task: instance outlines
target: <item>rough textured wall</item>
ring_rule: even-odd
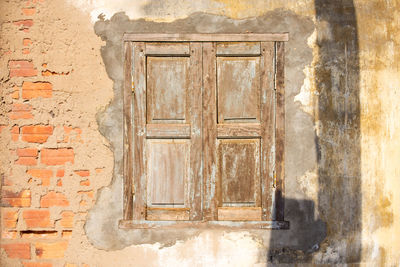
[[[243,0],[236,1],[214,0],[194,1],[172,0],[110,1],[54,0],[0,1],[1,16],[0,63],[1,97],[0,137],[1,212],[1,266],[185,266],[263,266],[270,264],[302,262],[309,263],[365,263],[369,265],[398,265],[400,260],[400,222],[400,188],[398,160],[400,150],[399,121],[399,7],[396,1],[339,0],[335,1]],[[166,232],[119,230],[117,224],[122,215],[121,134],[122,110],[121,99],[122,71],[121,36],[124,31],[155,32],[261,32],[288,31],[291,37],[286,50],[286,201],[285,214],[292,227],[286,231],[198,231]]]
[[[196,13],[185,19],[180,19],[170,23],[154,22],[147,22],[143,20],[130,20],[124,13],[115,14],[109,21],[100,21],[95,24],[96,33],[106,40],[106,44],[102,49],[102,54],[107,70],[114,82],[114,99],[104,112],[99,114],[100,130],[113,146],[115,156],[114,179],[111,185],[100,192],[98,201],[90,212],[85,228],[90,241],[99,248],[110,249],[118,249],[132,244],[151,243],[159,242],[163,245],[172,245],[178,240],[185,240],[199,234],[199,231],[182,229],[163,231],[129,231],[118,228],[118,221],[122,212],[123,201],[122,196],[122,154],[123,148],[121,144],[122,121],[114,118],[121,116],[123,83],[123,68],[121,40],[124,32],[221,32],[262,32],[266,29],[273,29],[277,32],[286,32],[291,30],[291,39],[286,46],[287,59],[285,66],[287,80],[286,85],[287,101],[293,103],[293,99],[300,91],[305,75],[301,70],[312,61],[312,50],[307,44],[307,38],[314,32],[314,23],[309,19],[298,16],[292,12],[279,11],[269,12],[255,19],[236,21],[225,17],[200,13]],[[290,179],[287,184],[287,208],[292,210],[286,218],[291,221],[292,228],[288,231],[279,231],[279,239],[281,244],[291,244],[299,249],[308,250],[323,240],[325,236],[325,229],[322,222],[314,223],[313,207],[313,201],[303,192],[295,192],[299,185],[297,179]],[[312,118],[297,106],[289,105],[286,112],[288,122],[287,133],[287,162],[288,176],[296,178],[300,177],[307,171],[316,167],[316,159],[313,124]],[[253,238],[259,240],[267,247],[271,241],[270,231],[252,231]],[[295,132],[302,132],[300,138]],[[110,202],[110,196],[119,196],[114,198]],[[292,25],[299,26],[292,30]],[[298,145],[299,140],[303,145]]]

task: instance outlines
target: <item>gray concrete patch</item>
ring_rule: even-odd
[[[305,67],[311,63],[313,57],[312,50],[307,44],[307,38],[313,33],[314,25],[311,20],[284,10],[276,10],[260,17],[243,20],[233,20],[225,17],[200,13],[193,14],[187,18],[168,23],[158,23],[141,20],[131,20],[123,13],[117,13],[109,20],[99,20],[95,25],[95,33],[106,41],[106,45],[102,47],[101,52],[108,75],[114,82],[114,98],[105,111],[97,114],[97,118],[101,132],[109,141],[112,146],[115,161],[113,179],[110,185],[100,190],[95,206],[91,209],[85,226],[86,234],[93,245],[99,249],[118,250],[130,245],[151,244],[158,242],[165,246],[173,245],[178,240],[185,240],[199,234],[200,230],[191,229],[162,231],[158,230],[124,230],[118,228],[118,222],[122,217],[123,184],[122,169],[122,120],[123,62],[123,46],[122,37],[125,32],[152,33],[238,33],[253,32],[257,33],[274,32],[289,32],[290,40],[286,46],[285,82],[286,94],[286,220],[291,221],[291,230],[279,231],[280,239],[271,243],[275,246],[292,246],[305,251],[325,238],[325,228],[323,223],[319,221],[314,221],[314,204],[304,193],[298,190],[299,178],[309,171],[317,168],[317,159],[315,141],[314,122],[312,117],[301,109],[299,104],[294,102],[294,97],[299,93],[305,77],[303,71]],[[269,246],[269,241],[270,234],[268,230],[253,230],[249,232],[258,240],[262,240],[265,247]],[[312,185],[318,190],[318,182]],[[307,227],[303,227],[305,223],[309,223]]]

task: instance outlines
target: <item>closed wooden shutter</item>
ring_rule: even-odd
[[[134,111],[134,160],[135,164],[134,173],[135,180],[134,187],[134,206],[142,213],[135,213],[136,220],[201,220],[201,163],[202,159],[201,120],[202,115],[201,106],[201,44],[192,42],[182,43],[142,43],[138,42],[133,45],[133,57],[135,90],[134,95],[135,100]]]
[[[204,44],[205,75],[208,79],[205,84],[204,115],[204,124],[205,164],[204,175],[209,185],[206,189],[208,198],[206,203],[205,216],[211,220],[252,221],[268,220],[271,216],[271,197],[273,164],[274,128],[274,42],[214,42]]]
[[[288,34],[126,34],[125,50],[124,121],[124,219],[121,223],[124,227],[143,228],[164,227],[176,225],[238,227],[283,229],[289,227],[289,223],[284,221],[283,211],[284,203],[284,149],[285,128],[284,113],[284,41],[288,40]]]

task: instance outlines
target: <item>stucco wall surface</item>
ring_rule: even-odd
[[[1,241],[1,266],[259,266],[301,263],[306,265],[353,263],[369,266],[398,266],[400,262],[400,168],[398,162],[400,155],[400,131],[399,2],[371,0],[300,1],[280,0],[210,0],[194,1],[172,0],[107,1],[103,0],[2,0],[0,4],[0,66],[1,96],[0,113]],[[289,32],[290,39],[286,46],[285,83],[286,95],[286,192],[285,219],[291,222],[290,230],[256,230],[248,231],[183,229],[178,231],[124,230],[117,227],[122,215],[122,101],[123,69],[122,36],[124,32],[196,32],[200,33]]]

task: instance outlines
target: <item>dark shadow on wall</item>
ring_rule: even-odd
[[[305,213],[308,218],[298,218],[290,224],[294,226],[303,225],[296,234],[302,245],[296,244],[288,246],[280,246],[281,231],[272,231],[268,260],[270,266],[281,263],[310,262],[334,264],[339,263],[359,263],[361,259],[361,186],[360,123],[359,52],[356,13],[353,0],[315,0],[317,35],[317,43],[319,50],[319,58],[316,68],[316,83],[318,94],[315,110],[315,117],[317,133],[316,143],[318,162],[318,210],[319,218],[326,223],[327,231],[325,240],[321,244],[315,243],[315,227],[319,227],[320,221],[313,221],[312,212]],[[285,215],[290,214],[300,207],[306,207],[312,209],[313,203],[309,201],[302,201],[285,199]]]
[[[268,254],[268,266],[273,266],[276,264],[310,262],[312,259],[312,253],[319,250],[321,244],[326,237],[326,224],[320,219],[315,219],[316,216],[315,211],[316,209],[314,201],[308,200],[291,199],[285,198],[285,213],[290,215],[290,231],[280,230],[272,230]],[[283,240],[288,239],[285,235],[291,235],[289,244]]]

